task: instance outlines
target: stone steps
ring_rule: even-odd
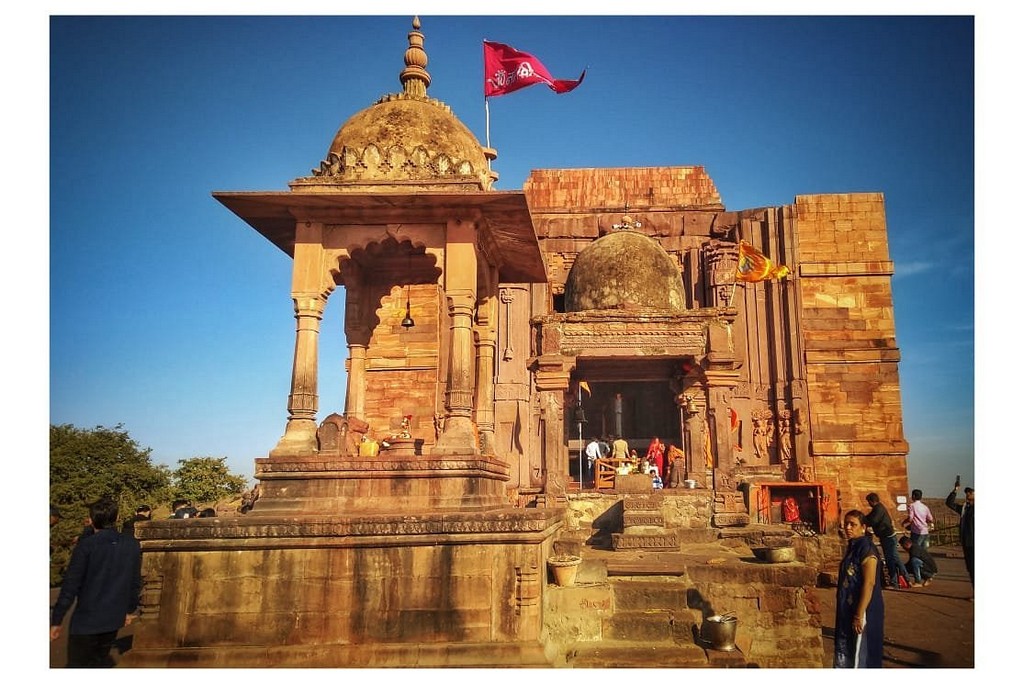
[[[683,611],[664,610],[628,611],[616,610],[612,616],[603,620],[602,629],[606,641],[636,640],[653,644],[662,643],[693,643],[696,624],[696,618],[688,612]]]
[[[550,668],[554,665],[547,657],[542,644],[538,642],[526,643],[493,642],[489,643],[382,643],[298,645],[267,647],[238,646],[229,648],[204,648],[148,649],[144,652],[130,650],[119,664],[128,668],[180,666],[215,668],[264,668],[273,667],[296,668],[316,667],[337,668]]]
[[[612,546],[614,550],[642,550],[652,552],[678,552],[680,548],[680,542],[676,533],[662,528],[643,526],[645,527],[632,527],[621,533],[612,533]]]
[[[617,550],[643,550],[653,552],[674,552],[680,549],[679,537],[675,530],[665,529],[665,519],[661,510],[662,496],[658,494],[647,495],[630,495],[623,499],[622,533],[612,533],[612,549]]]
[[[695,644],[677,643],[661,643],[655,644],[639,641],[604,641],[589,643],[578,643],[566,653],[566,665],[575,668],[701,668],[709,666],[708,657],[704,650]]]

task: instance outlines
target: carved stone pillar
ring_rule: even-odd
[[[288,402],[289,415],[285,433],[270,455],[295,455],[315,453],[317,449],[316,432],[317,427],[315,418],[318,406],[317,379],[318,368],[317,363],[319,328],[327,298],[321,295],[293,298],[297,326],[292,375],[291,390]]]
[[[458,291],[449,291],[447,295],[450,323],[450,348],[449,365],[445,396],[446,413],[443,432],[433,452],[440,454],[479,454],[472,417],[473,407],[474,359],[472,329],[472,318],[475,301],[474,293],[468,290]]]
[[[569,478],[569,452],[565,437],[565,399],[569,384],[570,371],[564,367],[562,356],[554,354],[546,354],[537,358],[537,371],[535,375],[535,384],[539,394],[540,407],[542,463],[544,475],[544,493],[556,496],[564,496],[568,490]]]
[[[730,406],[731,400],[731,389],[726,387],[710,387],[709,392],[709,404],[708,413],[715,468],[729,470],[733,468]]]
[[[357,418],[365,421],[366,373],[366,356],[367,348],[365,344],[350,343],[348,344],[349,356],[346,366],[347,374],[347,383],[345,405],[345,416],[349,418]]]
[[[495,441],[494,388],[494,367],[496,336],[496,331],[492,328],[490,319],[484,318],[475,330],[476,342],[476,361],[477,373],[475,405],[475,420],[479,430],[481,453],[491,455],[495,453],[494,445]]]
[[[709,465],[707,461],[707,446],[710,444],[703,400],[699,406],[694,400],[691,407],[684,408],[685,421],[684,426],[685,432],[686,478],[696,481],[698,486],[708,487],[708,475],[713,463]]]

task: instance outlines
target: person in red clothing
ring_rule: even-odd
[[[650,442],[646,455],[646,459],[657,468],[659,476],[664,480],[665,472],[665,446],[656,435]]]

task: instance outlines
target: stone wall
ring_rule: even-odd
[[[693,588],[689,598],[690,604],[701,608],[705,614],[734,613],[738,620],[736,643],[749,662],[765,667],[779,668],[820,667],[822,650],[820,609],[811,590],[815,583],[816,573],[813,568],[797,564],[777,565],[760,565],[743,563],[732,568],[727,565],[695,565],[687,569]]]
[[[443,390],[443,378],[439,380],[439,294],[436,285],[396,287],[391,295],[383,298],[377,313],[380,323],[375,327],[367,351],[367,380],[365,403],[365,419],[371,426],[371,436],[379,440],[399,431],[402,416],[411,415],[410,430],[414,438],[423,440],[422,446],[429,448],[435,441],[435,415],[443,412],[443,399],[437,395]],[[401,322],[405,315],[407,295],[415,327],[403,329]]]
[[[488,647],[511,644],[540,653],[541,603],[545,564],[560,515],[554,511],[506,511],[502,514],[445,516],[428,514],[374,520],[241,518],[160,521],[141,526],[144,584],[143,608],[128,666],[391,666],[414,665],[407,653],[430,644],[445,646],[433,654],[443,659],[447,646],[459,646],[463,664],[487,665]],[[387,647],[403,643],[405,654]]]
[[[793,207],[799,247],[800,321],[805,354],[811,438],[810,448],[817,478],[835,480],[845,507],[859,507],[864,495],[873,490],[892,504],[896,495],[907,492],[905,459],[909,447],[903,436],[898,370],[899,350],[896,344],[891,287],[892,263],[889,259],[883,196],[879,193],[798,196]]]

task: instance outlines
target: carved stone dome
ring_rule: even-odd
[[[684,312],[686,301],[679,269],[675,262],[657,241],[643,234],[628,230],[606,234],[579,252],[567,277],[564,298],[566,312],[623,309],[651,309],[671,313]]]
[[[427,95],[430,79],[419,20],[415,18],[409,37],[409,46],[405,54],[405,68],[399,76],[404,91],[383,96],[374,104],[350,117],[336,133],[325,159],[313,172],[313,177],[299,184],[328,184],[340,186],[371,186],[375,189],[385,189],[392,184],[406,186],[411,183],[434,189],[489,189],[497,175],[488,169],[488,160],[496,157],[494,150],[485,150],[474,135],[452,112],[449,106]]]
[[[328,159],[339,158],[350,179],[375,180],[418,180],[450,177],[468,179],[477,177],[482,180],[487,177],[487,163],[482,147],[473,134],[450,110],[448,106],[435,99],[401,93],[386,96],[375,104],[355,114],[339,129],[328,151]]]

